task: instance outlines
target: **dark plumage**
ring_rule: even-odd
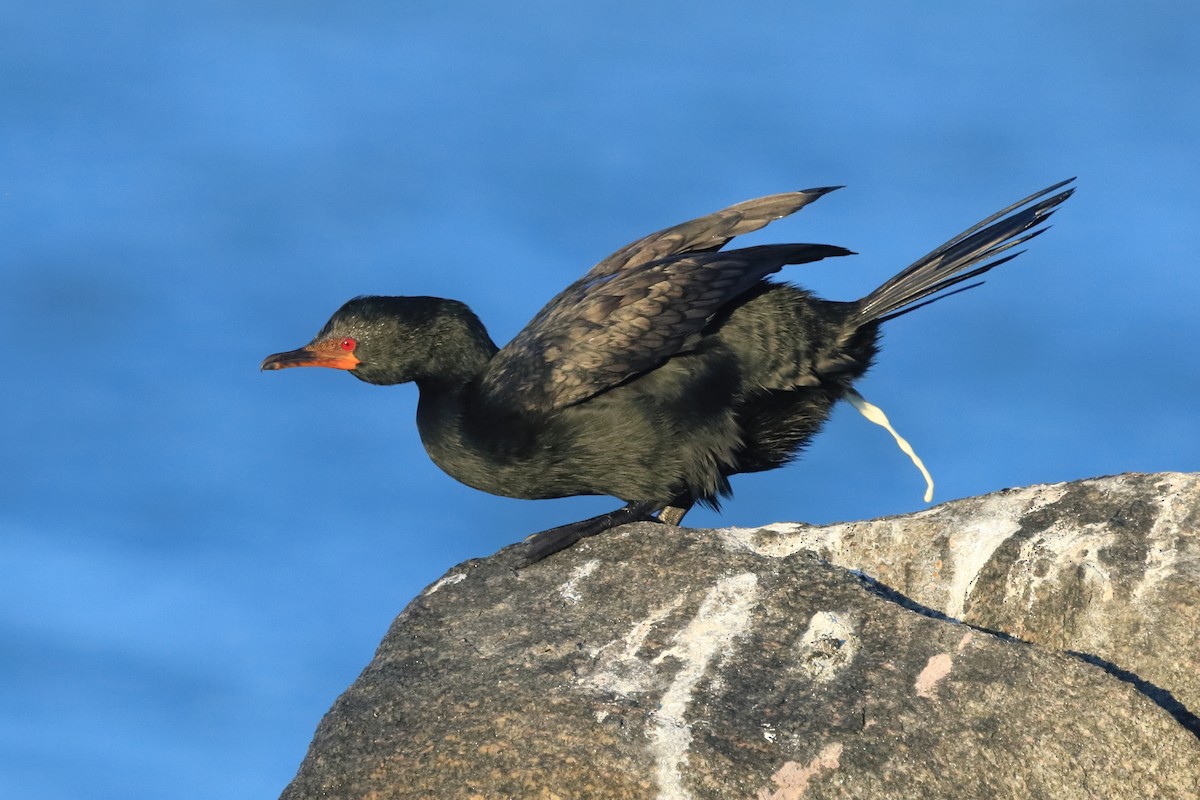
[[[764,279],[784,266],[852,254],[841,247],[813,244],[783,244],[721,250],[732,239],[793,213],[832,190],[824,188],[758,198],[655,233],[618,250],[550,301],[506,347],[498,349],[475,314],[461,302],[430,297],[360,297],[343,304],[306,348],[269,356],[261,367],[334,366],[376,385],[415,382],[421,391],[416,422],[427,451],[438,466],[463,483],[491,493],[526,499],[607,493],[628,502],[621,510],[530,536],[526,558],[529,563],[616,524],[653,515],[676,525],[695,502],[713,505],[730,492],[729,475],[775,468],[794,458],[876,357],[880,323],[952,293],[950,289],[1016,256],[996,257],[1046,229],[1038,227],[1072,192],[1063,181],[1006,208],[934,250],[857,302],[825,301],[797,287]]]

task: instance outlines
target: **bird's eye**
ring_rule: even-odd
[[[347,336],[340,341],[340,348],[347,352],[352,352],[355,350],[357,343],[355,339]]]

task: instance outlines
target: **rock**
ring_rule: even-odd
[[[975,626],[1062,651],[1073,652],[1138,685],[1200,737],[1200,527],[1200,475],[1169,473],[1152,475],[1134,474],[1009,490],[950,503],[907,516],[829,526],[775,525],[767,529],[730,531],[743,545],[761,554],[780,556],[803,549],[814,550],[830,562],[864,573],[916,603]]]
[[[745,531],[673,529],[651,523],[624,526],[517,573],[512,551],[460,565],[423,592],[397,618],[373,661],[327,714],[285,798],[821,798],[1196,797],[1200,791],[1200,741],[1186,728],[1195,669],[1195,596],[1195,534],[1169,528],[1195,522],[1198,480],[1187,476],[1127,476],[1009,492],[957,502],[911,516],[842,526]],[[1034,645],[948,619],[947,615],[1038,641]],[[812,547],[869,578],[817,557]],[[1162,668],[1147,679],[1135,666]],[[1168,691],[1179,708],[1163,708]]]

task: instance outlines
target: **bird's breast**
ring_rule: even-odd
[[[418,429],[426,452],[437,466],[452,477],[469,486],[492,494],[527,499],[538,499],[590,493],[573,479],[569,467],[564,469],[563,460],[569,461],[574,445],[558,429],[550,420],[534,419],[531,415],[504,411],[450,397],[427,397],[423,391],[417,414]]]

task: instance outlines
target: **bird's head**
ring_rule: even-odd
[[[416,381],[446,370],[441,364],[454,355],[446,345],[467,344],[481,334],[488,359],[495,349],[475,315],[462,303],[430,297],[403,297],[365,296],[352,299],[339,308],[310,343],[301,348],[268,356],[261,364],[261,370],[276,370],[292,367],[315,366],[345,370],[366,383],[388,385]],[[452,330],[467,332],[466,343],[461,335],[447,334]]]

